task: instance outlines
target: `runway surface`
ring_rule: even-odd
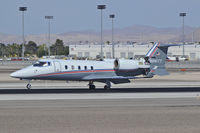
[[[176,132],[186,133],[190,132],[195,133],[199,133],[200,129],[199,125],[200,119],[200,93],[199,88],[195,87],[193,92],[189,92],[186,88],[182,90],[181,88],[171,88],[177,91],[166,92],[167,88],[164,89],[165,91],[158,91],[163,88],[155,88],[155,92],[151,92],[146,88],[121,88],[110,90],[104,90],[100,89],[96,90],[88,90],[84,88],[80,89],[36,89],[29,91],[22,89],[0,89],[0,96],[0,132],[5,133],[49,133],[108,133],[131,133],[135,132],[140,133],[153,133],[157,132],[166,133],[178,133]]]
[[[78,99],[76,100],[87,99],[85,100],[92,99],[120,99],[138,99],[155,98],[153,99],[160,98],[200,98],[200,92],[185,92],[180,89],[182,88],[178,88],[180,92],[172,92],[168,91],[163,93],[161,89],[163,88],[159,88],[161,92],[152,93],[154,92],[145,92],[143,91],[148,89],[146,88],[140,88],[141,92],[134,93],[134,89],[132,90],[128,89],[124,89],[124,93],[122,87],[121,89],[109,90],[90,90],[80,89],[75,90],[73,89],[69,90],[63,89],[56,90],[52,89],[48,89],[30,90],[31,91],[25,90],[0,90],[1,95],[0,100],[62,100],[64,99],[69,100]],[[199,90],[200,88],[195,88]],[[138,92],[139,88],[137,88]],[[176,89],[177,91],[177,88],[173,88]]]
[[[10,79],[9,78],[5,79],[5,75],[1,76],[0,81],[0,133],[134,133],[132,132],[141,133],[186,133],[190,132],[195,133],[199,133],[200,129],[199,125],[200,121],[200,78],[199,73],[190,73],[185,75],[178,74],[164,78],[156,78],[148,80],[136,80],[130,84],[114,85],[112,90],[106,90],[102,89],[104,84],[96,83],[97,89],[95,90],[88,90],[87,82],[69,82],[41,81],[32,83],[33,89],[29,91],[25,89],[26,82]]]

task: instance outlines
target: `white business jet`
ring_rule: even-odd
[[[128,83],[131,81],[128,79],[147,78],[151,78],[155,75],[167,75],[168,73],[165,68],[165,61],[167,56],[168,46],[177,46],[170,44],[163,44],[155,43],[153,47],[149,51],[146,55],[144,59],[137,60],[119,59],[106,59],[102,61],[84,60],[65,60],[43,59],[38,61],[34,64],[30,66],[17,71],[10,74],[11,77],[18,78],[22,80],[28,80],[27,89],[31,89],[30,80],[54,80],[77,81],[89,81],[89,89],[95,89],[94,82],[101,82],[106,84],[103,88],[107,89],[111,88],[111,83],[117,84],[124,83]]]

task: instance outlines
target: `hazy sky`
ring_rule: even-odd
[[[28,10],[25,14],[25,34],[43,34],[47,32],[47,20],[43,19],[45,15],[53,15],[54,17],[52,24],[52,33],[60,33],[72,31],[88,30],[92,29],[93,30],[100,31],[100,11],[96,9],[98,4],[104,4],[108,7],[103,11],[104,19],[103,21],[104,25],[104,29],[110,29],[111,25],[109,17],[109,14],[113,13],[116,15],[115,22],[115,28],[122,28],[138,24],[160,27],[180,27],[182,21],[179,16],[179,12],[188,12],[187,16],[185,20],[186,25],[190,26],[199,27],[200,25],[200,15],[199,17],[200,9],[200,0],[0,0],[0,32],[10,34],[21,34],[21,12],[17,11],[20,6],[27,6]]]

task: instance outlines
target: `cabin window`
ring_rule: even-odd
[[[68,69],[68,67],[69,66],[65,65],[65,69]]]
[[[92,65],[91,68],[92,71],[94,69]]]
[[[75,67],[74,66],[73,64],[71,67],[71,68],[73,71]]]
[[[87,66],[84,66],[85,70],[87,70]]]
[[[81,66],[78,66],[78,70],[81,70]]]

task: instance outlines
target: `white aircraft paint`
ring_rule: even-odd
[[[103,88],[107,89],[111,87],[111,83],[117,84],[124,83],[128,83],[131,81],[128,79],[143,78],[152,78],[154,74],[160,75],[164,75],[168,74],[165,69],[165,59],[166,61],[168,47],[174,45],[165,45],[161,46],[160,44],[156,43],[150,50],[146,55],[145,59],[136,60],[116,59],[106,59],[102,61],[86,60],[62,60],[46,59],[40,60],[34,64],[26,68],[17,71],[11,74],[10,76],[15,78],[19,78],[23,80],[60,80],[85,81],[89,81],[89,89],[95,89],[93,82],[102,82],[106,84]],[[31,87],[30,83],[26,85],[29,90]],[[139,76],[143,74],[143,77]]]

